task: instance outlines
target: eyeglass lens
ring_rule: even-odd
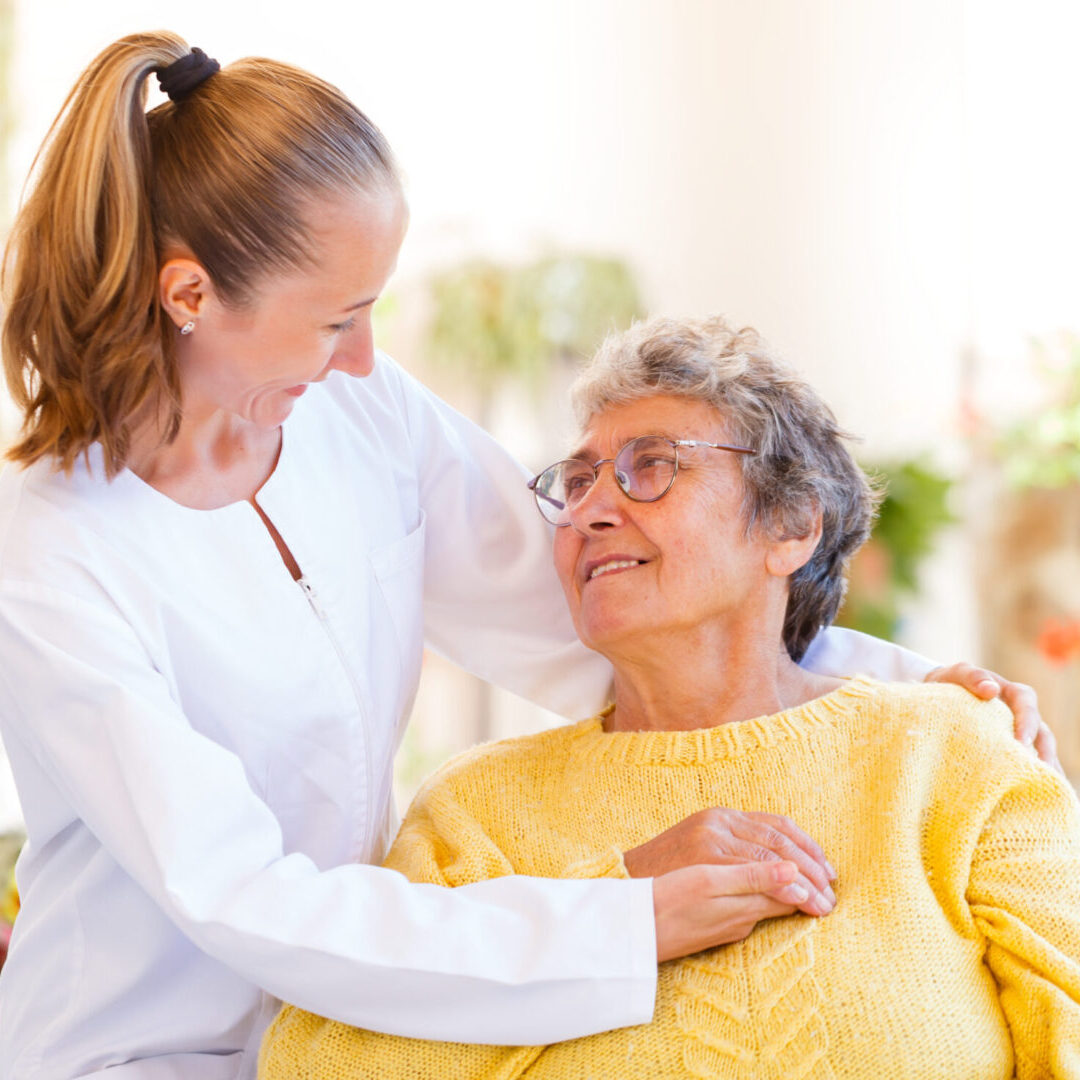
[[[678,465],[676,447],[667,439],[656,436],[645,436],[632,440],[621,449],[613,461],[615,478],[623,493],[637,501],[653,501],[661,497],[672,484]],[[597,481],[597,469],[590,463],[579,460],[565,460],[555,464],[539,476],[534,489],[538,505],[544,517],[556,525],[566,523],[570,512]]]

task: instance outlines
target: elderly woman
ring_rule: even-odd
[[[539,508],[555,526],[554,559],[579,636],[615,665],[615,702],[601,714],[571,727],[477,748],[444,767],[419,794],[386,862],[413,880],[454,886],[508,874],[554,875],[576,860],[593,868],[606,851],[610,876],[623,876],[648,837],[713,804],[790,815],[821,841],[838,872],[835,912],[825,919],[797,913],[763,922],[736,943],[664,965],[653,1023],[546,1046],[507,1048],[424,1042],[356,1030],[286,1006],[262,1047],[263,1080],[432,1077],[569,1078],[918,1076],[960,1078],[1080,1076],[1080,809],[1069,785],[1011,740],[1007,711],[950,687],[881,684],[859,676],[844,681],[813,674],[795,663],[843,599],[845,564],[867,536],[875,499],[829,412],[807,385],[774,359],[754,332],[717,321],[651,321],[607,342],[576,387],[582,437],[572,456],[543,471],[532,484]]]

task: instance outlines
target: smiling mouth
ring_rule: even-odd
[[[588,576],[588,580],[592,580],[603,575],[635,567],[643,564],[643,560],[613,560],[594,567]]]

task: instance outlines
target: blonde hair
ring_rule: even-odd
[[[757,451],[752,455],[739,455],[744,487],[743,512],[748,531],[758,526],[777,536],[805,536],[820,511],[823,535],[810,560],[790,577],[783,641],[793,660],[800,660],[814,637],[835,618],[846,591],[846,568],[851,557],[867,539],[881,493],[854,460],[832,412],[805,380],[777,358],[756,331],[716,317],[702,320],[651,318],[607,339],[577,378],[571,393],[577,418],[583,430],[594,416],[608,408],[654,394],[682,396],[711,405],[725,418],[728,439]]]
[[[95,442],[101,442],[109,477],[125,465],[135,418],[157,409],[167,439],[174,437],[181,420],[180,388],[173,351],[175,329],[158,302],[158,270],[166,246],[182,245],[203,265],[223,302],[239,308],[250,302],[262,276],[302,267],[312,259],[304,216],[316,200],[351,190],[375,194],[398,189],[398,175],[389,146],[378,129],[335,88],[298,68],[254,57],[224,67],[178,102],[168,101],[146,114],[146,77],[190,53],[183,39],[165,31],[127,36],[105,49],[82,74],[61,109],[36,159],[32,187],[9,235],[3,270],[5,313],[2,340],[6,383],[24,418],[22,434],[7,456],[25,464],[47,457],[66,470]]]

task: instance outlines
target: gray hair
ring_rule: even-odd
[[[821,511],[823,533],[810,560],[791,576],[783,633],[784,646],[795,661],[800,660],[816,634],[836,617],[846,590],[846,568],[849,560],[867,538],[881,494],[854,460],[832,412],[808,384],[773,354],[753,328],[737,328],[721,317],[700,320],[648,319],[608,338],[579,375],[571,392],[575,413],[583,430],[594,416],[608,408],[654,394],[682,396],[709,404],[721,413],[729,428],[727,437],[758,452],[740,456],[744,487],[743,512],[748,532],[757,526],[780,538],[802,536],[811,529],[815,512]]]

